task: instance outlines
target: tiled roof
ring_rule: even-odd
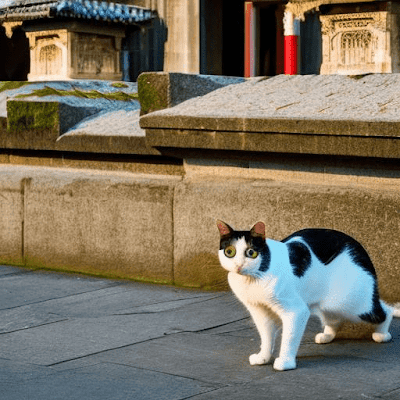
[[[128,24],[133,24],[143,22],[151,19],[155,16],[153,11],[143,8],[135,6],[129,6],[124,4],[103,2],[94,0],[0,0],[0,21],[16,21],[52,17],[63,17],[78,18]]]

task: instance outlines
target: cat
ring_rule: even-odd
[[[228,281],[231,288],[250,313],[261,338],[261,348],[259,353],[250,355],[249,361],[251,365],[260,365],[269,363],[272,357],[275,335],[279,326],[283,326],[280,353],[273,363],[273,369],[281,371],[295,369],[297,352],[309,318],[311,314],[317,315],[321,321],[324,331],[315,335],[315,342],[320,344],[332,342],[340,326],[345,320],[355,322],[366,322],[376,325],[372,337],[374,341],[379,343],[391,341],[391,336],[388,330],[393,316],[400,317],[400,307],[391,307],[379,298],[376,272],[369,256],[361,244],[351,237],[339,231],[327,229],[306,229],[298,231],[281,241],[266,238],[266,225],[262,222],[258,222],[248,231],[237,231],[218,219],[217,224],[220,234],[220,249],[218,253],[221,265],[229,272]]]

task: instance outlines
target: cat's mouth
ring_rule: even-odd
[[[242,274],[244,273],[243,269],[244,271],[244,266],[237,266],[236,271],[238,274]]]

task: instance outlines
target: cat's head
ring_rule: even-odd
[[[217,220],[217,224],[220,234],[220,249],[218,253],[221,265],[228,271],[251,277],[258,278],[263,270],[263,266],[267,261],[269,264],[269,250],[266,244],[265,225],[263,222],[258,222],[248,231],[236,231],[223,221]]]

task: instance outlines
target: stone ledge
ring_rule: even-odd
[[[225,152],[229,150],[234,151],[276,153],[309,154],[320,155],[370,157],[389,158],[400,158],[400,140],[395,137],[376,137],[356,135],[302,134],[267,132],[243,132],[199,130],[161,129],[146,129],[146,141],[148,146],[156,148],[163,154],[180,154],[185,159],[185,150],[188,157],[192,157],[190,150],[219,150]],[[177,153],[177,149],[182,150]]]
[[[400,74],[370,75],[357,77],[341,76],[277,76],[269,79],[263,78],[250,79],[244,83],[229,86],[212,92],[202,97],[192,99],[172,108],[155,112],[141,117],[140,126],[146,130],[146,138],[148,145],[161,151],[178,149],[199,149],[228,150],[252,152],[272,152],[367,157],[399,158],[400,118],[398,111],[400,104],[397,98],[396,91],[400,90]]]
[[[137,93],[137,85],[131,83],[95,81],[69,81],[67,82],[46,82],[38,83],[16,82],[7,82],[0,86],[0,115],[4,115],[0,129],[0,147],[14,149],[60,151],[70,151],[84,153],[123,154],[160,156],[157,150],[147,146],[144,138],[145,132],[139,126],[139,112],[140,106]]]

